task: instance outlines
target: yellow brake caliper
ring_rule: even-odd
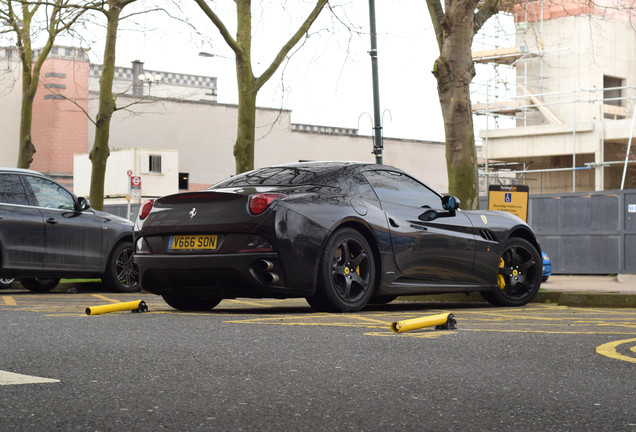
[[[504,276],[500,273],[499,272],[498,279],[498,285],[500,289],[500,290],[504,290],[506,287],[506,282]],[[505,264],[503,257],[500,257],[499,264],[499,268],[504,268]]]

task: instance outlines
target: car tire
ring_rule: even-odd
[[[372,296],[368,303],[371,304],[378,305],[382,305],[390,303],[395,300],[399,296],[391,295],[382,295],[378,296]]]
[[[20,279],[21,284],[30,291],[39,293],[48,292],[54,289],[59,283],[60,279],[58,278],[30,278],[26,279]]]
[[[530,242],[520,238],[511,238],[505,243],[503,252],[500,256],[498,274],[498,284],[497,289],[482,293],[483,297],[490,303],[497,306],[523,306],[532,300],[538,292],[542,279],[542,260],[540,254]]]
[[[131,242],[125,241],[117,244],[111,252],[105,273],[102,278],[104,283],[113,291],[125,293],[131,293],[140,291],[138,280],[138,269],[133,259],[134,255],[134,248]]]
[[[15,280],[14,278],[0,278],[0,289],[9,289],[12,285]]]
[[[315,310],[335,312],[354,312],[360,310],[369,302],[375,287],[375,262],[373,252],[366,238],[357,230],[350,228],[343,228],[336,231],[328,240],[323,251],[319,268],[318,283],[315,295],[306,299]]]
[[[201,298],[179,294],[162,294],[162,297],[167,304],[175,309],[185,311],[209,311],[219,304],[223,300],[220,296]]]

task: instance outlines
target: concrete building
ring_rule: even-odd
[[[636,187],[636,142],[631,145],[630,164],[625,163],[628,148],[634,135],[634,119],[636,95],[636,31],[633,24],[636,18],[634,10],[620,10],[621,2],[612,3],[620,9],[604,7],[605,2],[590,2],[537,0],[526,2],[510,2],[506,13],[510,18],[513,35],[508,42],[502,31],[491,44],[493,48],[472,52],[476,63],[490,65],[487,95],[473,96],[473,112],[488,117],[479,133],[482,143],[484,164],[482,173],[490,184],[513,181],[530,185],[531,193],[550,193],[596,191]],[[512,79],[499,79],[492,76],[504,76],[502,69],[512,69]]]
[[[217,103],[217,78],[150,70],[145,70],[142,62],[135,60],[130,68],[117,67],[114,86],[118,107],[127,107],[116,112],[111,122],[110,137],[110,151],[132,149],[136,151],[117,158],[117,169],[109,168],[106,188],[107,198],[121,199],[121,188],[108,186],[126,184],[127,170],[142,178],[142,196],[155,196],[179,190],[199,190],[235,173],[235,163],[232,151],[236,135],[237,105]],[[35,104],[32,136],[37,151],[31,166],[73,187],[74,155],[79,155],[80,169],[75,180],[77,190],[86,194],[86,185],[90,180],[86,166],[87,155],[93,144],[95,128],[84,112],[88,112],[94,120],[97,110],[101,66],[90,64],[85,50],[69,47],[55,47],[45,63]],[[309,160],[341,160],[374,161],[372,137],[359,135],[357,130],[335,127],[293,124],[291,110],[257,108],[255,167]],[[404,169],[442,193],[448,190],[444,143],[399,139],[384,137],[384,163]],[[0,165],[16,166],[20,105],[19,68],[15,48],[0,48],[0,64],[5,73],[0,81],[0,144]],[[177,157],[161,164],[161,158],[176,150]],[[165,182],[167,175],[172,187],[157,187]],[[171,166],[177,164],[176,173]],[[131,162],[129,154],[135,155]]]

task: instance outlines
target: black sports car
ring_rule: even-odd
[[[135,228],[135,256],[142,288],[163,297],[170,306],[183,310],[210,310],[223,299],[240,297],[273,298],[305,297],[313,309],[327,311],[358,311],[368,303],[386,303],[401,295],[478,291],[492,304],[506,306],[524,305],[536,295],[542,279],[542,261],[539,243],[532,229],[519,218],[506,212],[478,211],[461,211],[456,197],[440,195],[399,169],[375,164],[346,162],[313,162],[263,168],[229,178],[203,191],[171,195],[143,203]]]

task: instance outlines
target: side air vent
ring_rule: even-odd
[[[484,229],[480,229],[479,232],[480,236],[486,240],[494,242],[498,241],[497,240],[494,234],[490,230]]]

